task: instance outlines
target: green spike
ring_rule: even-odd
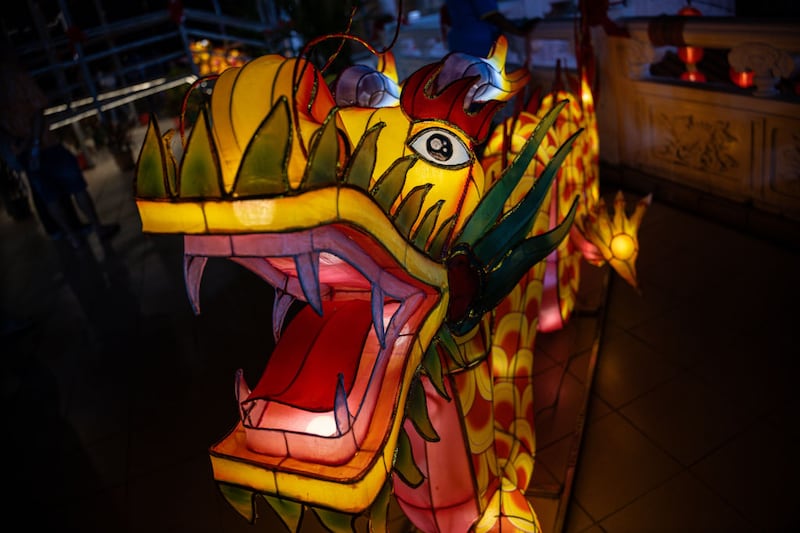
[[[384,173],[370,191],[371,194],[387,214],[399,195],[405,183],[406,174],[410,168],[417,160],[417,156],[413,155],[409,155],[395,161]]]
[[[358,145],[355,150],[350,163],[345,173],[344,182],[366,191],[369,187],[370,180],[372,176],[377,158],[377,142],[379,134],[382,129],[386,124],[383,122],[379,122],[368,129],[366,133],[361,138]]]
[[[221,493],[227,502],[245,519],[252,524],[255,519],[255,504],[254,497],[255,493],[252,490],[243,488],[239,486],[223,483],[217,483]]]
[[[426,440],[430,442],[438,442],[440,438],[433,427],[428,414],[426,395],[422,384],[419,379],[414,379],[411,384],[406,411],[407,415],[420,435]]]
[[[466,362],[460,351],[457,343],[452,335],[452,333],[447,325],[443,325],[437,333],[437,340],[450,356],[453,361],[458,365],[462,367],[466,367]]]
[[[413,488],[417,487],[424,481],[424,477],[421,471],[414,461],[410,440],[405,429],[401,427],[398,437],[394,466],[394,470],[406,484]]]
[[[177,174],[178,165],[172,148],[172,139],[175,133],[175,131],[171,129],[164,133],[162,140],[163,147],[165,158],[165,166],[167,173],[167,184],[170,196],[174,197],[178,195]]]
[[[288,165],[292,134],[290,114],[287,98],[283,95],[270,111],[251,139],[243,155],[233,190],[234,196],[239,197],[278,194],[288,191]]]
[[[155,117],[151,117],[150,122],[147,129],[136,167],[135,188],[136,196],[142,198],[166,198],[168,189],[167,183],[168,169],[167,160],[164,154],[164,148]]]
[[[579,199],[576,197],[566,217],[558,226],[547,232],[527,239],[514,249],[498,264],[496,268],[489,272],[486,279],[487,294],[503,294],[498,299],[504,297],[518,281],[522,275],[538,262],[544,259],[559,246],[562,241],[568,234],[576,213]],[[508,290],[500,289],[508,286]]]
[[[561,242],[568,234],[576,213],[578,202],[577,197],[564,220],[555,228],[543,234],[528,238],[509,252],[486,277],[486,284],[482,293],[482,298],[470,312],[467,317],[456,324],[451,325],[457,334],[464,334],[476,325],[486,311],[495,307],[513,288],[530,268],[557,248]]]
[[[337,174],[339,162],[339,136],[334,111],[331,111],[321,128],[316,132],[312,140],[307,168],[300,186],[300,190],[309,188],[330,186],[337,184]]]
[[[378,495],[370,507],[369,512],[369,533],[389,533],[388,521],[389,515],[389,507],[392,494],[392,483],[391,478],[388,478],[381,489]]]
[[[352,533],[354,530],[354,526],[355,516],[353,515],[331,510],[319,508],[312,508],[322,524],[325,527],[330,531],[334,533]]]
[[[437,222],[439,213],[444,202],[444,200],[439,200],[427,210],[412,239],[416,247],[420,249],[424,249]]]
[[[432,184],[425,184],[414,187],[402,201],[398,207],[394,217],[395,224],[401,234],[408,238],[414,224],[419,217],[424,200],[428,192],[433,186]]]
[[[454,215],[443,222],[432,241],[429,249],[428,250],[428,255],[433,258],[439,258],[441,257],[447,240],[456,222],[456,216]]]
[[[517,185],[535,154],[542,140],[567,102],[567,100],[563,100],[551,109],[536,126],[531,136],[515,159],[502,175],[481,200],[478,205],[465,224],[456,243],[474,244],[497,220],[507,199]]]
[[[490,270],[506,251],[526,237],[533,223],[534,218],[540,207],[562,163],[571,150],[575,140],[583,130],[579,130],[564,142],[548,163],[538,180],[522,200],[512,210],[505,214],[501,221],[474,245],[474,252],[479,261]]]
[[[303,514],[303,505],[297,502],[263,494],[261,495],[264,499],[276,513],[287,528],[293,532],[297,531],[301,519]]]
[[[215,148],[210,136],[207,112],[205,108],[201,108],[200,113],[195,123],[189,138],[181,165],[179,184],[179,196],[183,198],[222,198],[222,188],[220,179],[221,173],[216,155]]]
[[[431,342],[426,352],[423,361],[423,369],[438,393],[449,402],[450,398],[447,392],[444,382],[443,369],[441,363],[438,347],[438,342]]]

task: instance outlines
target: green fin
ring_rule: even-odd
[[[465,360],[462,355],[454,338],[453,338],[452,333],[447,325],[445,323],[437,333],[437,340],[450,356],[453,361],[458,365],[465,368],[467,365]]]
[[[563,143],[547,164],[540,176],[523,199],[504,215],[500,222],[482,237],[474,246],[474,253],[478,260],[490,270],[495,263],[508,250],[526,238],[533,223],[534,218],[546,196],[548,191],[564,160],[571,150],[575,139],[583,130],[579,130]]]
[[[167,171],[167,184],[169,188],[169,195],[173,197],[178,196],[177,173],[178,166],[172,147],[172,139],[175,133],[176,132],[170,128],[162,137],[162,141],[164,152],[166,156],[165,167]]]
[[[179,197],[184,198],[222,198],[221,174],[214,144],[210,136],[207,112],[206,108],[201,108],[189,138],[181,165],[179,183]]]
[[[408,238],[410,234],[414,224],[419,217],[424,200],[428,192],[433,186],[432,184],[425,184],[414,187],[402,201],[398,207],[394,217],[395,224],[402,235]]]
[[[498,218],[508,197],[517,185],[535,154],[541,142],[568,100],[563,100],[551,109],[536,126],[531,136],[515,159],[488,191],[480,201],[478,205],[465,224],[457,240],[456,244],[464,243],[473,244],[486,233],[488,229],[494,225]]]
[[[454,214],[442,224],[434,237],[428,250],[428,255],[434,259],[441,258],[447,238],[448,238],[456,222],[456,217]]]
[[[168,175],[167,160],[164,156],[165,150],[155,117],[151,117],[139,156],[136,168],[135,191],[137,197],[144,198],[168,198],[168,193],[167,177]]]
[[[444,382],[443,369],[441,363],[438,346],[439,342],[435,341],[430,343],[423,359],[423,367],[426,374],[437,391],[441,396],[449,401],[450,397],[447,393]]]
[[[436,224],[441,208],[444,203],[444,200],[439,200],[427,210],[414,235],[412,241],[419,250],[424,249]]]
[[[379,122],[368,129],[362,137],[351,158],[351,162],[346,171],[344,181],[348,184],[352,185],[364,190],[368,190],[370,181],[374,170],[377,158],[377,142],[380,131],[387,125],[383,122]]]
[[[336,184],[339,161],[339,136],[335,118],[335,112],[331,111],[322,126],[315,134],[310,147],[308,164],[300,189],[329,186]]]
[[[255,519],[255,504],[254,499],[255,493],[251,490],[239,486],[223,483],[217,483],[221,493],[225,499],[234,509],[240,515],[252,524]]]
[[[262,496],[265,500],[280,518],[289,530],[293,532],[297,531],[301,519],[303,514],[303,505],[297,502],[276,497],[262,494]]]
[[[334,533],[352,533],[354,530],[354,526],[355,516],[349,514],[331,510],[319,508],[312,508],[322,524],[330,531]]]
[[[404,428],[402,426],[398,435],[397,446],[394,465],[394,470],[406,484],[413,488],[418,487],[424,480],[424,476],[414,461],[412,451],[410,440]]]
[[[413,380],[410,387],[408,401],[406,411],[408,417],[412,422],[415,428],[424,439],[430,442],[438,442],[440,439],[431,422],[428,413],[426,395],[421,381],[418,378]]]
[[[406,175],[411,166],[416,162],[418,156],[409,155],[395,161],[384,173],[371,190],[370,193],[387,214],[388,213],[401,191],[405,182]]]
[[[479,304],[473,315],[456,326],[457,332],[464,334],[475,325],[486,310],[494,308],[513,288],[522,276],[534,265],[545,258],[556,248],[568,234],[573,222],[577,210],[578,198],[576,198],[564,220],[555,228],[543,234],[528,238],[512,250],[499,262],[497,267],[487,274],[485,287],[483,293],[485,297]]]
[[[288,161],[290,150],[292,132],[287,98],[283,95],[273,107],[256,132],[245,151],[238,172],[234,189],[234,196],[241,197],[261,195],[280,194],[289,190],[288,175]]]
[[[369,529],[370,533],[389,533],[388,523],[389,515],[389,509],[392,493],[392,482],[391,477],[387,479],[377,496],[370,507],[369,512]]]

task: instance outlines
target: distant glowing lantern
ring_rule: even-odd
[[[242,66],[247,60],[240,50],[233,48],[228,50],[218,47],[212,47],[211,42],[207,39],[200,40],[191,42],[189,46],[192,56],[193,62],[197,65],[200,76],[207,76],[220,73],[226,69],[233,66]]]

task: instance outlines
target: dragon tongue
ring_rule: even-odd
[[[342,383],[347,391],[352,386],[365,341],[372,325],[372,312],[370,302],[365,300],[323,301],[324,314],[320,316],[309,306],[303,308],[287,327],[267,364],[260,381],[248,397],[248,401],[259,399],[277,401],[311,411],[328,411],[333,410],[339,382],[338,375],[342,374]]]

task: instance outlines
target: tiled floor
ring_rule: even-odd
[[[264,284],[234,264],[211,262],[202,290],[202,315],[193,315],[183,288],[181,237],[143,235],[131,193],[131,173],[119,171],[109,156],[101,154],[87,176],[103,218],[122,223],[122,232],[107,244],[90,237],[90,247],[76,254],[64,242],[48,240],[35,219],[16,222],[0,214],[2,296],[0,308],[4,315],[31,318],[33,327],[2,339],[3,518],[20,530],[99,532],[242,532],[275,530],[267,508],[254,528],[241,519],[221,500],[212,478],[206,448],[235,422],[233,375],[242,366],[247,374],[259,374],[272,340],[261,318],[271,312],[271,295]],[[641,295],[612,274],[605,304],[606,315],[564,531],[623,532],[676,531],[797,531],[800,484],[797,382],[800,252],[743,234],[663,204],[656,198],[642,225],[640,263]],[[586,370],[590,341],[575,359],[565,382],[579,383]],[[558,448],[541,447],[542,465],[560,461]],[[316,529],[310,520],[303,530]]]

